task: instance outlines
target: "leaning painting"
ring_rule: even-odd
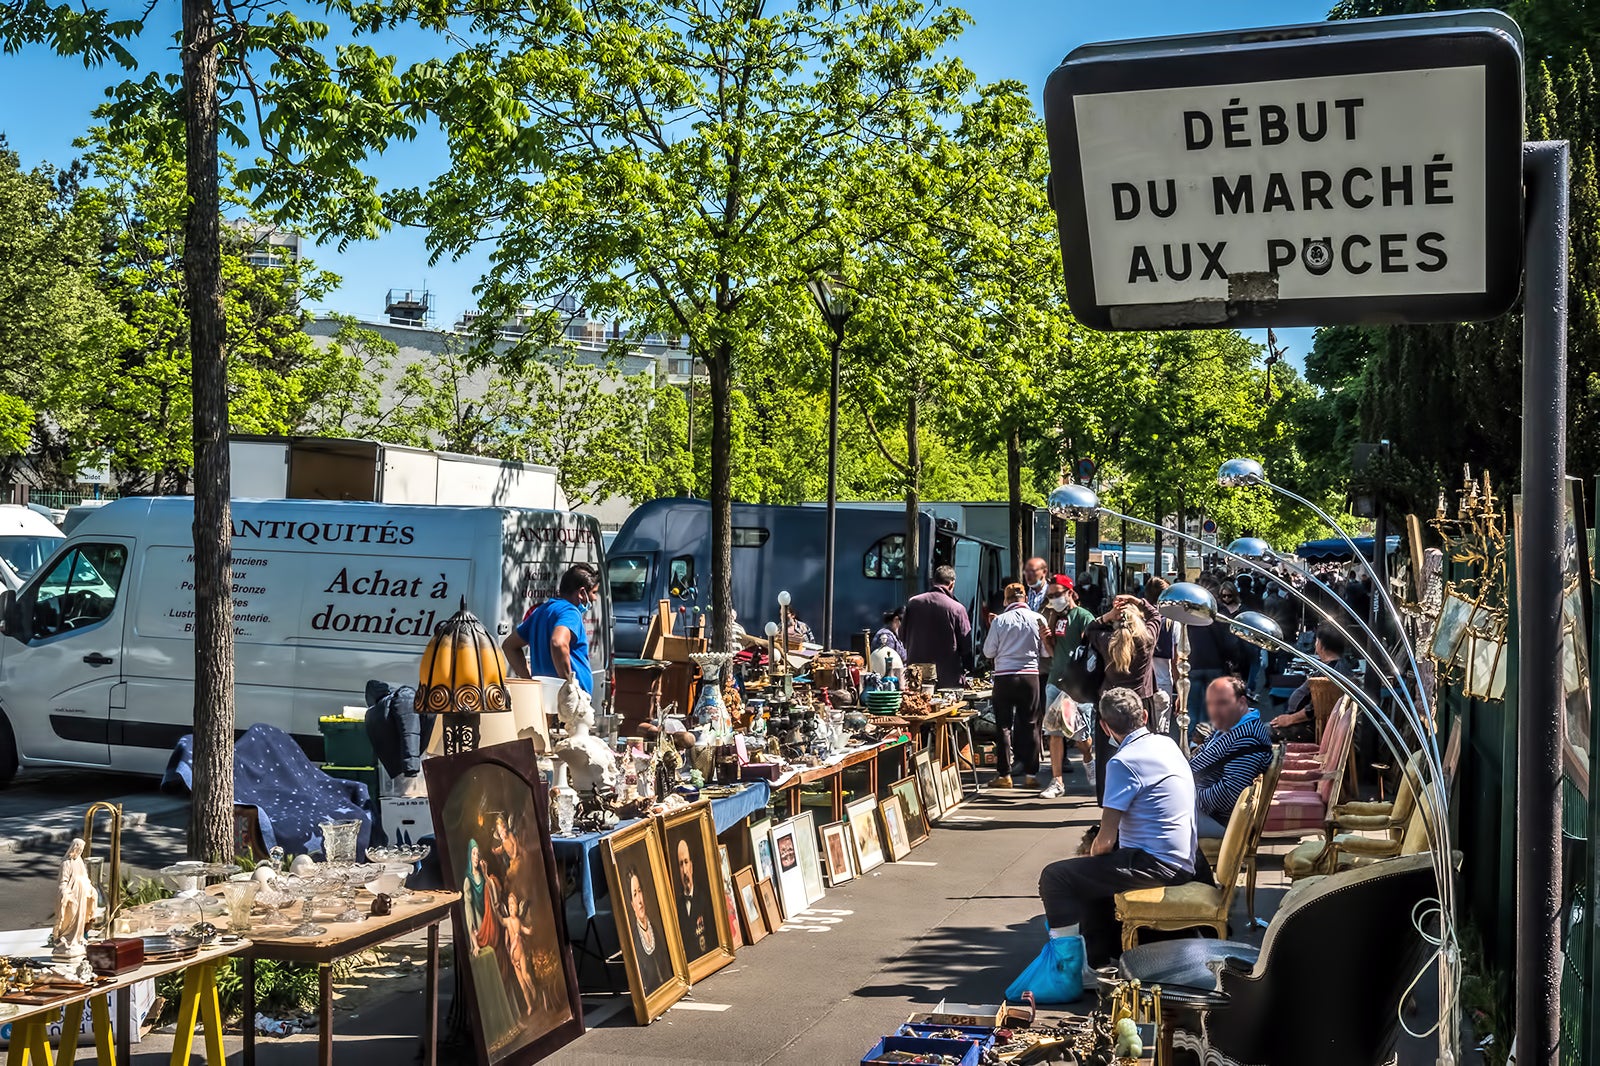
[[[577,979],[570,948],[559,933],[563,926],[545,792],[532,742],[522,740],[424,761],[440,863],[448,882],[461,888],[463,899],[453,918],[457,959],[466,958],[465,977],[480,1063],[499,1065],[534,1063],[584,1033]]]

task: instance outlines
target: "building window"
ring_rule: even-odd
[[[868,578],[897,580],[905,577],[905,538],[903,534],[893,534],[882,537],[871,546],[864,555],[863,568],[864,576]]]
[[[762,547],[770,537],[770,532],[767,528],[755,527],[735,527],[731,530],[732,546],[736,548],[743,547]]]

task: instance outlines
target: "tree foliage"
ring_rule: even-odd
[[[480,293],[492,320],[572,292],[586,308],[684,335],[710,378],[710,496],[713,511],[712,604],[719,642],[730,634],[731,501],[735,479],[734,383],[742,362],[752,356],[768,326],[759,312],[767,296],[798,289],[819,264],[804,261],[804,252],[854,208],[844,197],[853,160],[966,86],[961,64],[939,56],[966,16],[906,0],[860,0],[770,7],[759,0],[639,0],[552,0],[533,10],[476,8],[471,47],[450,64],[450,76],[467,94],[483,83],[488,99],[512,98],[516,105],[487,113],[460,108],[442,115],[451,150],[451,171],[411,199],[410,217],[428,224],[435,251],[452,255],[492,238],[491,267]]]
[[[1463,464],[1489,471],[1499,484],[1513,486],[1519,481],[1522,317],[1519,310],[1490,323],[1380,328],[1344,327],[1319,331],[1307,372],[1316,383],[1337,382],[1338,393],[1325,399],[1308,432],[1308,446],[1329,452],[1347,465],[1351,439],[1389,439],[1396,447],[1390,489],[1409,510],[1430,511],[1439,488],[1459,484]],[[1600,186],[1595,155],[1600,142],[1600,88],[1595,81],[1593,48],[1600,39],[1600,7],[1564,0],[1521,0],[1500,5],[1524,27],[1528,60],[1527,130],[1533,140],[1564,139],[1572,143],[1572,208],[1568,334],[1568,469],[1588,483],[1600,472]],[[1475,4],[1414,0],[1349,0],[1334,8],[1333,17],[1363,17],[1480,6]]]

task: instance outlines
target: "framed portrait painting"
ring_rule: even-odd
[[[642,820],[604,838],[605,868],[636,1020],[641,1025],[648,1024],[681,998],[688,989],[689,979],[659,827],[654,820]]]
[[[850,838],[850,826],[846,820],[823,826],[819,832],[827,865],[828,885],[835,887],[853,880],[855,876],[855,867],[853,857],[853,845]]]
[[[666,852],[677,928],[691,984],[698,983],[734,959],[733,934],[728,922],[727,903],[722,883],[715,831],[708,803],[700,803],[659,817],[659,823]]]
[[[768,935],[768,929],[763,917],[753,867],[746,867],[734,874],[734,882],[741,918],[745,927],[748,941],[753,945]]]
[[[856,856],[856,873],[864,874],[884,864],[886,859],[880,827],[877,800],[872,796],[866,796],[846,804],[846,812]]]
[[[805,891],[806,906],[810,906],[825,897],[825,888],[818,848],[818,838],[813,811],[804,811],[794,819]]]
[[[927,840],[930,832],[915,777],[907,777],[890,785],[891,794],[899,797],[906,811],[906,829],[910,846],[914,848]]]
[[[914,772],[920,798],[928,821],[933,822],[939,820],[943,813],[941,778],[939,763],[934,759],[931,751],[925,749],[916,753],[913,758]]]
[[[878,803],[884,831],[884,840],[891,861],[898,861],[909,855],[911,847],[906,826],[907,819],[901,798],[892,794],[889,798]]]
[[[532,741],[521,740],[423,761],[440,868],[448,885],[461,887],[462,901],[451,913],[458,964],[464,959],[463,982],[480,1063],[524,1065],[544,1058],[584,1033],[577,975],[570,946],[563,935],[562,893],[550,837],[547,797]]]
[[[797,820],[791,819],[774,825],[770,834],[776,868],[775,880],[785,915],[796,915],[807,907],[805,876],[801,858]]]

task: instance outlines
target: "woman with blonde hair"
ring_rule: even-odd
[[[1102,692],[1115,688],[1132,689],[1150,708],[1155,694],[1154,653],[1162,619],[1155,607],[1140,597],[1125,594],[1115,597],[1108,612],[1096,619],[1085,635],[1106,662]],[[1096,730],[1094,736],[1095,763],[1097,768],[1105,766],[1111,751],[1103,730]],[[1104,773],[1096,774],[1097,802],[1104,797]]]

